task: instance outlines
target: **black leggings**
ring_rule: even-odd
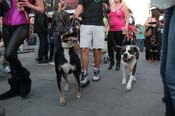
[[[112,61],[113,63],[114,59],[114,52],[116,52],[116,61],[119,62],[121,61],[121,48],[120,48],[122,45],[123,41],[123,37],[124,37],[122,33],[122,31],[109,31],[108,36],[107,42],[108,44],[108,52],[110,61]]]
[[[12,77],[16,77],[21,78],[25,77],[25,76],[28,71],[27,69],[23,67],[20,61],[19,61],[17,52],[20,45],[22,44],[25,39],[28,32],[29,26],[29,25],[12,26],[8,26],[4,25],[3,28],[3,38],[5,46],[5,53],[4,55],[7,61],[9,62],[11,70],[12,76]]]

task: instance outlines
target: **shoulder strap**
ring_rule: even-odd
[[[123,9],[123,3],[121,3],[118,9],[119,11],[122,7]]]

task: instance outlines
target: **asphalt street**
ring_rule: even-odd
[[[56,75],[54,70],[54,66],[49,64],[47,65],[38,65],[35,60],[35,56],[34,52],[28,52],[30,53],[19,54],[19,58],[21,59],[23,65],[29,69],[31,73],[32,83],[32,89],[30,94],[27,99],[23,99],[20,97],[16,97],[8,100],[0,101],[0,106],[4,107],[6,111],[6,116],[164,116],[165,109],[164,107],[164,103],[162,103],[163,89],[161,80],[159,72],[160,62],[156,63],[150,64],[146,61],[145,62],[144,53],[142,53],[138,63],[136,74],[137,81],[133,85],[131,91],[127,91],[125,87],[121,85],[122,75],[121,71],[108,70],[108,64],[102,63],[101,68],[101,73],[102,77],[100,81],[96,82],[92,82],[88,87],[80,89],[82,95],[80,99],[76,99],[75,94],[75,83],[73,75],[69,75],[70,89],[69,91],[65,92],[66,100],[66,105],[62,107],[59,103],[59,99],[58,90],[56,82]],[[0,74],[0,93],[8,90],[9,86],[7,80],[10,76],[7,74]],[[92,57],[91,56],[89,66],[89,74],[91,78],[93,75]]]

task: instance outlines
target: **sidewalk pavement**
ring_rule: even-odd
[[[133,84],[133,87],[131,91],[127,91],[124,86],[121,85],[122,76],[120,71],[118,72],[114,70],[107,70],[108,64],[102,64],[101,71],[102,77],[99,82],[93,82],[87,87],[81,89],[82,96],[79,100],[75,98],[75,84],[74,80],[73,75],[69,75],[70,89],[68,92],[65,92],[66,100],[66,106],[60,106],[59,101],[58,90],[56,82],[56,76],[53,65],[37,65],[34,56],[33,51],[28,53],[19,55],[23,65],[27,67],[31,71],[32,85],[32,89],[28,99],[23,99],[20,97],[16,97],[8,100],[0,101],[0,106],[4,107],[6,111],[6,116],[164,116],[165,109],[161,99],[162,99],[163,95],[163,89],[161,80],[159,72],[160,63],[149,64],[144,58],[144,53],[141,53],[141,57],[139,61],[136,74],[137,82]],[[10,87],[7,83],[7,79],[9,78],[9,75],[0,75],[0,93],[5,91]],[[89,67],[89,75],[92,76],[93,69],[92,62],[92,58],[91,56]]]

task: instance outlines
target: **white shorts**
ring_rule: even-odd
[[[105,30],[104,26],[87,25],[86,25],[81,25],[80,30],[80,48],[90,48],[99,49],[103,49],[104,47],[105,31]]]

